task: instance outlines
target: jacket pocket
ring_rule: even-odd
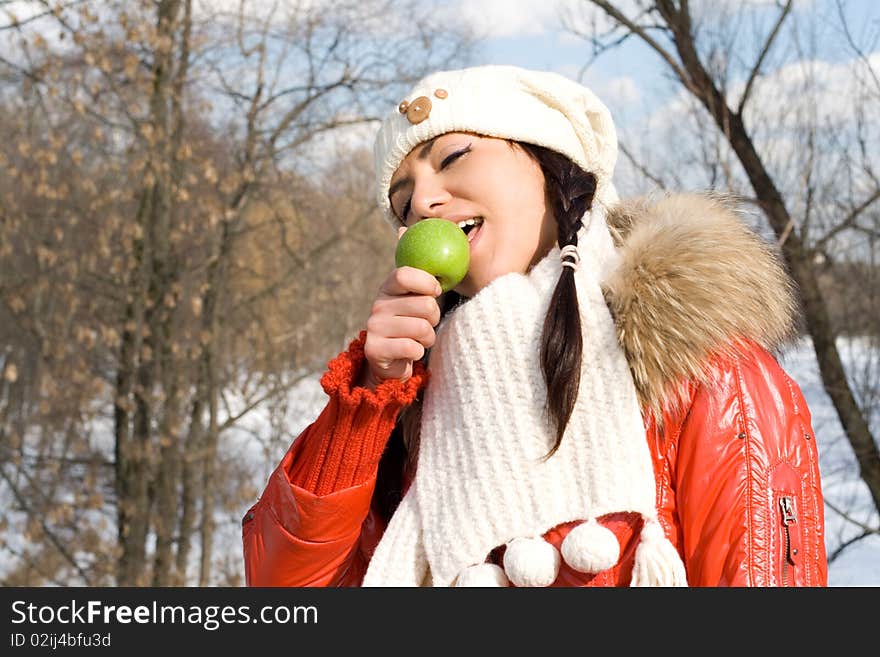
[[[769,500],[771,507],[769,511],[771,573],[771,585],[784,587],[805,586],[807,578],[803,551],[805,522],[804,511],[805,495],[803,474],[789,461],[781,461],[770,472],[770,487],[772,494]]]

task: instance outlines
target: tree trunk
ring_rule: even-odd
[[[203,464],[202,455],[205,430],[203,423],[203,416],[205,405],[205,384],[201,364],[190,416],[190,424],[182,455],[181,494],[176,561],[176,569],[181,585],[186,583],[187,569],[195,520],[200,468]]]
[[[179,481],[181,452],[178,395],[180,374],[173,355],[173,316],[178,300],[173,288],[179,276],[179,269],[169,245],[172,219],[172,209],[169,203],[162,218],[160,244],[154,271],[161,290],[156,300],[161,300],[157,332],[161,337],[158,362],[164,405],[159,427],[160,450],[159,455],[155,525],[156,537],[156,551],[153,573],[153,586],[166,586],[180,582],[173,581],[173,532],[177,524],[178,511],[177,494]],[[170,25],[170,31],[181,30],[180,51],[177,69],[172,78],[170,122],[171,126],[170,139],[166,153],[170,168],[170,176],[167,182],[168,199],[171,199],[171,184],[183,176],[183,168],[178,153],[183,141],[184,126],[183,97],[189,64],[189,43],[191,31],[191,0],[186,0],[181,27],[175,24]]]
[[[133,247],[134,277],[130,287],[130,300],[127,305],[116,376],[116,397],[114,403],[115,481],[119,554],[117,568],[117,586],[137,586],[138,574],[145,557],[145,533],[139,515],[147,497],[147,484],[146,449],[133,429],[133,419],[135,383],[143,344],[146,286],[147,275],[145,267],[149,245],[138,239]],[[149,195],[144,191],[136,221],[142,224],[148,211]]]
[[[218,419],[218,397],[219,393],[217,352],[219,333],[220,298],[225,288],[232,237],[230,221],[225,218],[221,223],[221,232],[216,257],[212,260],[208,274],[208,284],[203,297],[203,321],[209,339],[203,346],[203,369],[205,380],[205,390],[209,414],[208,428],[204,435],[202,455],[203,463],[202,478],[201,555],[199,577],[199,586],[209,586],[210,581],[214,523],[215,489],[215,463],[219,438]]]
[[[158,587],[176,584],[172,570],[173,564],[173,532],[177,524],[177,487],[180,470],[179,464],[181,453],[178,437],[179,425],[177,418],[177,377],[169,346],[171,336],[167,329],[169,321],[165,321],[166,332],[163,338],[163,347],[161,351],[162,387],[165,399],[165,406],[160,420],[159,431],[159,461],[156,482],[156,504],[154,521],[156,536],[156,551],[154,560],[152,586]]]
[[[218,391],[216,377],[216,359],[211,356],[208,370],[209,374],[207,387],[209,398],[209,423],[205,438],[204,462],[202,484],[202,512],[200,536],[201,540],[201,554],[199,576],[199,587],[206,587],[210,585],[213,545],[215,493],[215,463],[218,438],[218,422],[217,418],[218,406]]]
[[[174,155],[170,145],[171,114],[169,110],[169,101],[173,93],[171,88],[173,49],[161,44],[173,42],[180,0],[163,0],[157,7],[157,46],[154,51],[153,89],[150,101],[150,125],[153,139],[147,139],[148,159],[147,175],[144,193],[143,234],[149,247],[142,252],[143,261],[138,266],[146,267],[148,279],[145,290],[138,280],[134,295],[143,299],[146,334],[141,352],[133,355],[140,360],[133,389],[135,412],[128,454],[122,453],[123,461],[118,467],[125,473],[125,494],[119,501],[129,514],[120,528],[122,553],[120,565],[120,585],[143,586],[148,583],[148,563],[146,557],[146,542],[151,526],[153,498],[156,494],[154,472],[157,457],[152,425],[164,426],[165,422],[156,415],[160,407],[154,400],[156,381],[162,381],[161,361],[170,345],[166,344],[168,312],[164,299],[173,275],[169,261],[169,244],[172,190],[172,167]]]

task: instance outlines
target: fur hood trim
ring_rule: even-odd
[[[735,357],[742,354],[745,342],[756,342],[772,353],[793,337],[798,309],[791,280],[776,249],[752,231],[735,212],[733,201],[722,196],[706,194],[672,194],[661,197],[640,197],[620,202],[607,213],[607,222],[621,257],[619,265],[602,286],[631,370],[643,408],[661,419],[663,411],[673,411],[686,393],[690,381],[708,382],[712,357]]]

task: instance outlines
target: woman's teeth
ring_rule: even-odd
[[[468,235],[475,227],[479,227],[483,222],[483,218],[469,218],[469,219],[458,222],[458,226]]]

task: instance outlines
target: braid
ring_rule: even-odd
[[[564,267],[553,293],[544,323],[540,359],[547,390],[547,413],[556,430],[556,442],[546,456],[547,459],[558,450],[566,427],[573,411],[579,388],[583,341],[576,287],[573,267]],[[545,190],[557,223],[557,242],[560,248],[570,245],[577,246],[577,234],[583,226],[583,217],[591,207],[596,185],[595,177],[583,170],[561,154],[538,147],[522,145],[540,164],[545,176]]]

